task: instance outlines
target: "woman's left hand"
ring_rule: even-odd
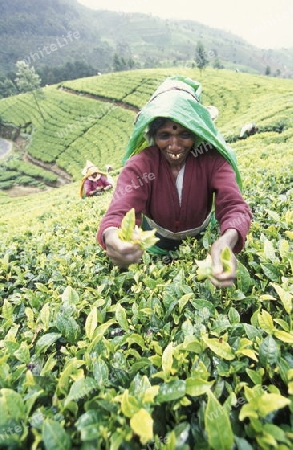
[[[228,287],[234,285],[236,279],[237,261],[235,256],[232,250],[236,244],[238,239],[238,234],[237,230],[229,229],[216,241],[213,244],[211,248],[211,255],[213,272],[212,276],[211,281],[216,287]],[[225,247],[229,247],[231,250],[231,264],[232,266],[230,272],[224,272],[223,264],[221,260],[221,255],[222,251]]]

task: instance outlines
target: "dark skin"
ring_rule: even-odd
[[[195,139],[192,132],[174,121],[167,120],[163,126],[156,132],[155,139],[155,143],[170,166],[174,179],[176,179],[180,170],[184,164],[192,148]],[[232,251],[236,244],[238,239],[238,232],[234,229],[228,229],[219,239],[212,244],[211,249],[211,255],[213,271],[213,276],[210,281],[217,287],[227,287],[235,284],[237,263],[234,253],[232,257],[232,271],[228,274],[224,272],[220,257],[223,249],[228,246]],[[104,237],[107,255],[114,263],[121,267],[126,267],[132,263],[136,263],[140,261],[143,253],[139,246],[120,240],[118,236],[118,230],[114,228],[110,228],[105,231]]]

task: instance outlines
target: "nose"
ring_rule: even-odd
[[[180,150],[182,147],[180,138],[176,136],[171,136],[169,141],[169,145],[168,146],[170,150]]]

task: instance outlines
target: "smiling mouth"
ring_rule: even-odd
[[[175,153],[167,152],[168,155],[171,159],[176,160],[180,159],[180,158],[184,153],[185,152]]]

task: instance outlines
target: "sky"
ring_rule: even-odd
[[[196,21],[214,28],[219,28],[237,35],[241,37],[251,44],[263,49],[274,48],[293,48],[293,0],[177,0],[78,0],[78,2],[88,7],[95,9],[113,10],[119,12],[139,12],[158,16],[164,19],[187,19]]]

